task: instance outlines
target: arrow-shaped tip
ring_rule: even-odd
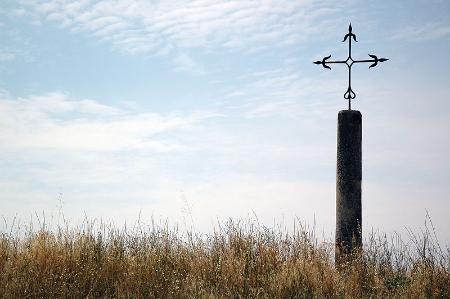
[[[321,64],[321,61],[315,61],[312,63],[317,64]]]
[[[352,31],[352,26],[350,21],[349,28],[348,29],[351,34]]]
[[[382,62],[388,61],[390,59],[384,58],[380,58],[379,61]]]

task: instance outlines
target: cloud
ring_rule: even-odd
[[[11,26],[13,22],[0,23],[0,39],[2,42],[0,45],[0,68],[12,62],[17,63],[24,62],[30,62],[33,60],[33,56],[31,53],[34,48],[29,39],[23,31],[19,28]],[[8,13],[2,13],[0,10],[0,19],[5,18],[5,20],[11,19],[15,20],[22,16],[10,15],[8,10]],[[12,12],[14,15],[14,10]]]
[[[194,74],[204,74],[205,72],[203,65],[202,65],[189,56],[183,53],[181,53],[174,57],[173,62],[175,66],[175,70],[187,72]]]
[[[111,151],[130,150],[147,150],[161,152],[180,150],[186,147],[182,144],[156,136],[157,134],[186,129],[206,118],[211,117],[209,113],[195,113],[187,115],[163,115],[155,113],[135,113],[115,107],[105,105],[91,99],[73,100],[65,93],[55,92],[42,95],[15,99],[0,99],[0,130],[1,142],[3,149],[52,149],[75,150]]]
[[[193,48],[197,47],[210,48],[222,47],[229,48],[250,48],[269,44],[283,46],[302,40],[321,30],[322,21],[333,15],[339,10],[333,5],[320,1],[289,1],[283,2],[267,0],[241,1],[207,0],[185,1],[181,0],[169,1],[154,1],[132,0],[104,1],[77,0],[61,1],[54,0],[48,1],[29,0],[22,3],[31,16],[46,20],[56,22],[73,31],[86,33],[112,43],[113,47],[123,52],[156,54],[167,48]]]
[[[0,49],[0,63],[8,61],[13,60],[16,58],[16,53],[4,49]]]
[[[324,95],[330,94],[334,95],[339,94],[342,90],[339,84],[339,80],[331,79],[326,90],[316,88],[320,83],[320,79],[310,79],[303,75],[301,71],[295,69],[290,66],[273,69],[258,71],[244,75],[239,78],[238,83],[229,90],[225,91],[227,101],[233,103],[235,99],[239,99],[239,104],[231,104],[227,106],[231,111],[235,111],[248,118],[267,117],[279,116],[293,118],[297,118],[302,117],[303,120],[311,120],[312,117],[321,118],[328,110],[331,114],[334,108],[329,101],[324,100]]]
[[[421,42],[440,39],[446,38],[450,36],[450,25],[446,24],[436,23],[432,23],[422,24],[404,27],[394,32],[391,37],[392,40],[396,40],[412,42]]]

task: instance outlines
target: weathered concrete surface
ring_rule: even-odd
[[[343,259],[351,252],[355,249],[360,248],[362,243],[361,226],[362,221],[361,198],[362,156],[362,151],[361,147],[362,141],[362,116],[359,111],[351,110],[344,110],[339,112],[338,117],[337,148],[337,166],[336,189],[336,253],[335,258],[337,263]]]

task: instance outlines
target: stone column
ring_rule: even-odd
[[[336,248],[335,260],[337,265],[344,260],[346,256],[354,250],[360,248],[362,244],[361,224],[362,222],[361,197],[362,159],[362,116],[359,111],[351,110],[344,110],[339,112],[338,117],[337,146],[337,166],[336,189],[336,236],[335,240]]]

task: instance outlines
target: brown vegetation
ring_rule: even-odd
[[[279,229],[270,229],[250,223],[238,223],[231,221],[209,236],[198,236],[191,234],[181,238],[179,232],[164,225],[119,230],[101,225],[85,224],[74,229],[62,228],[51,230],[43,228],[22,233],[3,233],[0,237],[0,297],[5,298],[336,298],[384,298],[388,297],[421,298],[450,298],[450,255],[448,249],[443,250],[428,231],[420,238],[412,235],[409,244],[403,243],[399,238],[371,237],[366,241],[363,254],[358,255],[338,272],[334,266],[332,245],[325,243],[318,243],[313,233],[303,228],[290,234]]]

